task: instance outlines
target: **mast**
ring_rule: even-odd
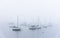
[[[18,15],[17,18],[17,26],[18,28],[18,23],[19,19],[18,21]]]

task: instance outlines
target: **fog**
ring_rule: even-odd
[[[0,38],[56,38],[60,38],[60,0],[0,0]],[[23,23],[32,24],[32,23],[36,24],[37,23],[38,24],[38,16],[40,21],[39,22],[40,23],[43,25],[46,24],[47,26],[48,23],[52,23],[52,27],[50,27],[46,30],[44,34],[41,33],[41,30],[35,31],[26,30],[26,29],[25,28],[22,29],[25,29],[25,30],[22,30],[22,31],[18,33],[18,37],[17,36],[17,32],[13,32],[11,28],[9,28],[10,25],[8,24],[12,22],[15,23],[15,26],[17,21],[16,19],[18,15],[19,17],[19,24]],[[27,27],[26,26],[26,28],[27,28]]]

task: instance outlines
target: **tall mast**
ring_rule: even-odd
[[[18,21],[18,15],[17,18],[17,26],[18,28],[18,23],[19,19]]]

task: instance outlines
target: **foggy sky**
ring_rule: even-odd
[[[10,22],[11,21],[11,17],[14,22],[16,21],[16,16],[19,16],[19,17],[36,17],[37,16],[38,17],[38,15],[43,25],[45,22],[47,23],[47,22],[52,22],[54,27],[53,27],[53,29],[51,30],[51,32],[48,32],[49,35],[51,33],[54,35],[51,38],[59,38],[60,35],[60,33],[59,33],[60,31],[59,31],[60,28],[59,28],[60,26],[59,26],[60,25],[60,0],[0,0],[0,26],[2,31],[3,30],[2,33],[4,33],[6,35],[7,38],[10,37],[11,35],[10,33],[13,33],[14,37],[15,36],[13,32],[8,31],[10,29],[8,28],[9,26],[8,26],[8,22]],[[26,21],[28,22],[28,19]],[[4,30],[6,31],[4,32]],[[54,34],[55,32],[56,34]],[[55,37],[53,37],[55,35]],[[13,38],[13,36],[11,38]],[[4,24],[6,24],[4,25]],[[55,31],[53,32],[53,31]],[[24,19],[23,19],[24,20]],[[29,19],[30,20],[30,19]],[[45,21],[46,20],[46,21]],[[45,22],[44,21],[45,21]],[[47,21],[47,22],[46,22]],[[10,34],[10,35],[9,34]],[[5,36],[4,36],[5,37]],[[8,36],[8,37],[7,37]],[[48,38],[48,37],[47,38]]]

